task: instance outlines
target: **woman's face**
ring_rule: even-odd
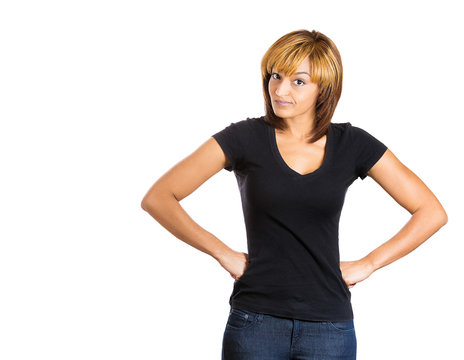
[[[310,65],[309,58],[306,58],[300,65],[296,71],[291,77],[287,77],[285,73],[279,73],[273,72],[269,81],[268,88],[272,106],[275,114],[282,118],[300,119],[313,121],[315,114],[315,106],[319,91],[319,86],[310,81]]]

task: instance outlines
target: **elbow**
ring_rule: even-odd
[[[155,205],[159,202],[158,197],[158,192],[156,189],[152,188],[143,198],[141,202],[141,208],[145,211],[150,212],[150,209],[153,209]]]
[[[440,226],[438,227],[443,227],[448,221],[448,216],[446,212],[441,205],[438,210],[437,208],[434,213],[434,222]]]
[[[148,212],[149,207],[150,208],[152,201],[146,196],[142,199],[141,203],[141,207],[143,210]]]
[[[418,213],[423,214],[427,222],[434,225],[435,227],[440,228],[445,225],[448,221],[448,216],[441,204],[432,204],[434,205],[426,206],[422,207],[412,213],[412,215]]]
[[[433,217],[435,218],[435,222],[441,227],[448,223],[448,216],[444,208],[437,198],[432,206],[431,205]]]
[[[442,203],[439,203],[438,208],[439,215],[438,216],[439,219],[442,227],[443,226],[448,223],[448,216],[445,210],[441,204]]]
[[[154,194],[148,194],[142,199],[141,204],[141,206],[144,211],[151,213],[159,203],[160,201],[158,197]]]
[[[145,211],[147,211],[148,207],[148,200],[145,196],[142,200],[141,204],[141,208]]]
[[[447,225],[448,220],[448,216],[445,210],[443,210],[442,215],[442,225],[443,227],[446,223]]]
[[[171,192],[163,191],[157,188],[152,188],[144,197],[141,202],[142,209],[152,214],[157,208],[163,208],[163,203],[173,196]]]

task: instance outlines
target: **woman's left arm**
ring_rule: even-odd
[[[425,185],[419,177],[403,164],[399,160],[388,148],[383,155],[367,174],[373,179],[404,208],[412,215],[410,219],[396,235],[372,251],[363,258],[357,261],[349,261],[340,263],[344,279],[349,288],[353,287],[356,283],[363,280],[375,271],[389,264],[406,255],[423,243],[448,222],[447,214],[439,201],[429,188]]]

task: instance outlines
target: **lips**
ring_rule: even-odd
[[[275,100],[276,103],[280,105],[291,105],[291,103],[289,102],[277,100]]]

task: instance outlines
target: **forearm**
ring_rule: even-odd
[[[406,255],[415,249],[429,238],[443,226],[447,221],[447,214],[439,207],[425,207],[415,212],[410,219],[400,231],[389,240],[378,247],[362,259],[373,271],[375,271],[395,261]]]
[[[163,193],[154,195],[149,199],[144,200],[142,204],[142,208],[149,213],[152,217],[172,234],[179,239],[197,249],[211,256],[217,260],[232,250],[225,244],[209,232],[201,227],[191,218],[172,194]]]

